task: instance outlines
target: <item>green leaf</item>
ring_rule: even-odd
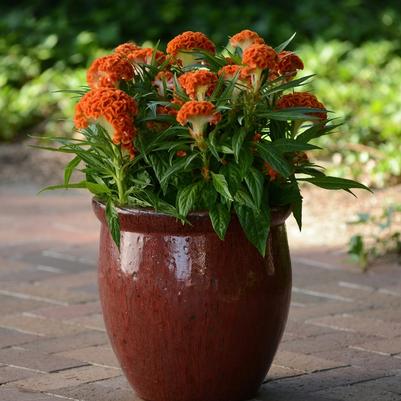
[[[296,141],[304,143],[308,142],[313,139],[332,133],[332,131],[342,125],[342,123],[330,125],[326,125],[326,124],[322,122],[322,123],[315,124],[311,127],[307,129],[300,134],[296,137]]]
[[[64,185],[68,185],[72,174],[75,169],[79,164],[81,162],[81,158],[79,156],[75,156],[66,166],[64,172]]]
[[[254,158],[251,151],[248,149],[244,149],[244,147],[240,150],[238,163],[241,175],[243,179],[247,174],[249,170],[253,163]]]
[[[201,197],[203,205],[204,208],[209,209],[213,208],[215,205],[217,201],[217,193],[211,183],[207,182],[202,189],[201,193]]]
[[[228,184],[229,190],[231,194],[235,194],[239,188],[241,184],[242,179],[241,172],[239,167],[236,163],[232,162],[230,162],[230,163],[224,166],[220,169],[220,173],[222,173],[226,179]]]
[[[228,227],[231,219],[230,209],[221,203],[217,203],[209,210],[209,215],[213,228],[221,240],[223,240],[225,236]]]
[[[293,198],[291,202],[291,207],[293,215],[296,221],[300,231],[302,230],[302,212],[303,200],[299,187],[297,183],[294,178],[292,188],[293,190],[292,195],[293,193]]]
[[[212,181],[213,185],[217,192],[219,193],[225,198],[231,201],[233,201],[233,199],[228,187],[228,185],[225,176],[222,174],[216,174],[212,172],[211,171]]]
[[[165,171],[160,181],[160,184],[163,185],[167,183],[170,176],[176,173],[181,170],[186,170],[194,159],[199,155],[195,153],[185,158],[180,159],[177,161]]]
[[[310,75],[309,75],[278,85],[274,86],[262,92],[262,95],[266,97],[276,93],[281,92],[285,90],[292,89],[309,83],[307,81],[314,77],[314,74]],[[267,83],[270,87],[272,83],[268,81]]]
[[[240,128],[242,129],[237,130],[233,136],[232,141],[232,146],[236,162],[238,163],[239,159],[239,156],[242,145],[246,136],[246,132],[244,128]]]
[[[275,49],[276,52],[279,53],[285,49],[288,45],[294,38],[296,36],[296,32],[294,32],[292,36],[284,42],[282,43],[278,46]]]
[[[248,173],[245,178],[245,182],[247,186],[255,204],[257,208],[260,208],[261,206],[263,192],[263,188],[265,179],[262,173],[258,170],[251,166]]]
[[[255,145],[260,155],[264,161],[268,163],[271,167],[284,177],[289,177],[292,173],[292,169],[289,164],[274,147],[271,143],[265,141],[265,142],[256,143]]]
[[[213,130],[205,140],[208,146],[208,148],[211,152],[214,157],[218,160],[220,160],[220,157],[217,150],[216,140],[217,130]]]
[[[297,141],[292,139],[281,138],[272,142],[273,147],[281,154],[285,153],[301,151],[305,151],[317,149],[322,149],[319,147],[311,144],[300,142]]]
[[[252,209],[258,212],[258,208],[255,204],[253,200],[246,190],[242,188],[240,188],[236,193],[234,197],[234,201],[238,204]]]
[[[175,207],[169,203],[159,198],[155,199],[155,207],[154,207],[156,211],[164,213],[172,216],[178,218],[182,218]]]
[[[312,114],[320,112],[325,111],[325,109],[314,108],[300,107],[291,107],[293,108],[288,108],[272,111],[258,113],[258,116],[270,119],[282,121],[292,121],[301,120],[310,121],[314,120],[318,121],[319,117]]]
[[[116,209],[111,199],[110,198],[107,202],[106,207],[106,219],[109,229],[112,238],[116,245],[119,250],[120,246],[120,230],[119,217]]]
[[[303,178],[298,178],[298,181],[305,181],[325,189],[334,190],[342,189],[347,190],[354,188],[364,189],[372,192],[369,188],[361,183],[357,182],[353,180],[336,177],[326,176],[317,176],[319,177]]]
[[[244,206],[234,203],[234,206],[240,223],[248,240],[257,248],[260,254],[264,257],[265,255],[267,242],[270,226],[270,215],[269,210],[263,209],[259,212]]]
[[[110,189],[105,185],[100,184],[86,181],[82,181],[78,183],[65,184],[49,186],[41,190],[39,193],[45,192],[46,191],[62,189],[87,189],[91,192],[96,195],[108,194],[110,193]]]
[[[188,213],[192,210],[198,198],[199,192],[203,183],[201,180],[197,182],[189,185],[185,187],[180,190],[177,196],[177,205],[178,211],[181,216],[186,217]]]

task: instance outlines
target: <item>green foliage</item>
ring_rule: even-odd
[[[163,94],[159,94],[153,84],[155,76],[166,67],[157,63],[154,58],[151,65],[135,64],[135,78],[121,85],[127,95],[135,99],[138,111],[133,122],[137,133],[133,140],[136,156],[132,159],[126,149],[111,139],[117,129],[99,120],[82,131],[83,138],[53,138],[61,146],[55,150],[76,155],[65,167],[65,184],[46,188],[86,188],[106,204],[106,215],[112,237],[118,246],[120,240],[117,207],[147,207],[167,214],[186,222],[191,211],[208,210],[213,227],[220,239],[224,239],[232,212],[236,213],[247,238],[264,257],[270,226],[270,212],[273,207],[292,207],[294,216],[301,228],[302,202],[298,182],[305,181],[326,189],[343,189],[349,192],[353,188],[369,189],[355,181],[326,176],[320,167],[310,163],[303,151],[318,149],[308,141],[331,131],[336,125],[327,125],[312,113],[323,110],[310,108],[290,108],[276,110],[276,101],[283,91],[297,89],[304,82],[297,80],[289,82],[285,74],[272,81],[267,80],[268,71],[264,70],[257,85],[244,86],[235,79],[221,79],[210,97],[215,103],[191,101],[177,82]],[[207,58],[211,75],[217,79],[221,64],[228,62],[220,56],[200,54],[201,60]],[[158,104],[172,111],[178,96],[184,103],[176,117],[158,112]],[[100,105],[90,104],[105,117],[114,104],[104,101]],[[183,66],[174,63],[171,68],[177,78],[190,68],[196,70],[197,66]],[[69,183],[73,171],[79,168],[85,175],[85,180],[77,183]],[[210,107],[210,111],[206,112],[200,105]],[[107,104],[107,110],[102,110],[103,104]],[[121,121],[126,115],[119,115]],[[91,114],[85,118],[92,120]],[[103,94],[110,93],[109,88]]]
[[[393,204],[383,208],[380,215],[374,215],[367,213],[359,213],[354,221],[347,223],[351,225],[358,225],[364,230],[363,233],[356,234],[351,237],[348,246],[348,253],[360,266],[365,272],[371,262],[380,257],[390,253],[395,253],[401,256],[401,233],[399,230],[399,223],[401,215],[401,205],[397,204]]]
[[[320,156],[332,157],[335,165],[334,173],[361,179],[378,187],[401,178],[401,98],[400,94],[401,80],[401,58],[398,54],[399,44],[384,41],[367,43],[356,49],[348,42],[334,42],[325,43],[320,41],[315,44],[301,47],[299,54],[304,60],[307,69],[305,73],[312,71],[320,78],[313,81],[310,86],[329,110],[338,110],[345,122],[336,135],[321,138],[315,143],[327,149]]]

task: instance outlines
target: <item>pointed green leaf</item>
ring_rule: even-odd
[[[270,226],[270,215],[269,210],[263,209],[259,212],[244,206],[234,203],[235,210],[241,225],[247,238],[258,250],[260,254],[264,257],[265,255],[267,242]]]
[[[284,138],[280,138],[272,142],[273,147],[281,154],[286,153],[292,152],[305,151],[317,149],[321,149],[320,147],[310,144],[296,141],[296,140]]]
[[[235,193],[234,200],[238,205],[245,206],[258,212],[258,208],[249,194],[245,189],[241,188]]]
[[[251,167],[248,173],[245,178],[245,182],[247,186],[255,204],[257,208],[260,208],[262,199],[264,182],[265,182],[265,178],[261,172],[253,167]]]
[[[72,183],[65,185],[66,184],[49,186],[41,190],[39,193],[45,192],[46,191],[62,189],[87,189],[91,192],[96,195],[108,194],[110,193],[110,189],[104,185],[96,183],[86,181],[82,181],[78,183]]]
[[[66,166],[64,172],[64,185],[68,185],[72,174],[75,169],[79,164],[81,162],[81,158],[79,156],[75,156]]]
[[[232,146],[236,162],[238,163],[239,159],[239,156],[242,145],[246,136],[246,132],[244,128],[240,128],[242,129],[237,130],[233,136],[232,141]]]
[[[255,145],[262,159],[266,162],[275,170],[281,175],[286,178],[290,176],[292,172],[292,168],[289,164],[274,147],[271,143],[265,141],[265,142],[256,143]]]
[[[110,198],[107,202],[106,207],[106,219],[109,229],[112,238],[116,245],[119,250],[120,246],[120,230],[119,217],[116,209],[111,199]]]
[[[193,183],[185,187],[180,190],[177,196],[177,205],[178,211],[181,216],[186,217],[187,215],[194,207],[198,198],[200,189],[203,182],[199,181],[200,182]]]
[[[231,219],[230,209],[221,203],[217,203],[209,210],[209,215],[213,228],[221,240],[224,240],[225,235]]]
[[[298,181],[305,181],[313,184],[317,186],[325,189],[334,190],[342,189],[347,190],[355,188],[363,189],[372,192],[369,188],[361,183],[357,182],[353,180],[336,177],[326,176],[316,176],[318,177],[304,178],[298,178]]]
[[[212,172],[211,171],[212,181],[213,185],[217,192],[221,194],[222,196],[230,201],[234,201],[228,187],[228,185],[225,176],[222,174],[216,174]]]
[[[294,32],[292,36],[288,39],[275,48],[275,50],[278,54],[279,53],[285,49],[288,45],[294,38],[296,36],[296,32]]]
[[[254,158],[252,152],[248,149],[244,149],[244,147],[240,150],[238,163],[241,175],[243,179],[247,174],[249,170],[253,163]]]
[[[304,131],[296,137],[296,141],[299,142],[306,143],[313,139],[329,134],[337,128],[342,125],[342,123],[330,125],[326,125],[324,122],[316,124],[313,125],[309,128]]]

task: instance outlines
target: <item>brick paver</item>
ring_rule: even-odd
[[[137,401],[120,370],[105,334],[96,287],[96,273],[98,222],[91,211],[89,195],[64,192],[36,197],[36,188],[24,187],[7,188],[0,185],[0,359],[0,401],[51,401],[63,399],[85,401]],[[344,252],[336,248],[308,248],[310,241],[303,245],[297,238],[297,248],[292,247],[294,291],[287,329],[273,365],[255,401],[397,401],[401,400],[401,276],[399,266],[382,263],[364,275],[354,266],[348,264]],[[289,221],[290,233],[296,232]]]

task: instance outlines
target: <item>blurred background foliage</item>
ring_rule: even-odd
[[[339,0],[335,2],[312,0],[297,2],[290,0],[253,2],[233,0],[190,2],[183,0],[147,1],[65,0],[20,0],[16,6],[0,4],[0,141],[14,141],[24,139],[28,133],[36,133],[64,135],[72,132],[72,117],[75,100],[68,95],[56,91],[75,88],[85,85],[85,70],[91,61],[124,41],[131,40],[141,43],[146,40],[155,42],[160,39],[163,45],[182,30],[198,30],[204,32],[221,48],[225,46],[228,36],[246,28],[255,30],[273,47],[285,40],[296,30],[297,36],[290,49],[298,51],[306,66],[305,73],[316,73],[317,77],[310,87],[327,106],[346,122],[337,135],[330,139],[322,138],[322,143],[330,150],[320,155],[339,172],[378,186],[400,182],[401,172],[401,2],[397,0]]]

